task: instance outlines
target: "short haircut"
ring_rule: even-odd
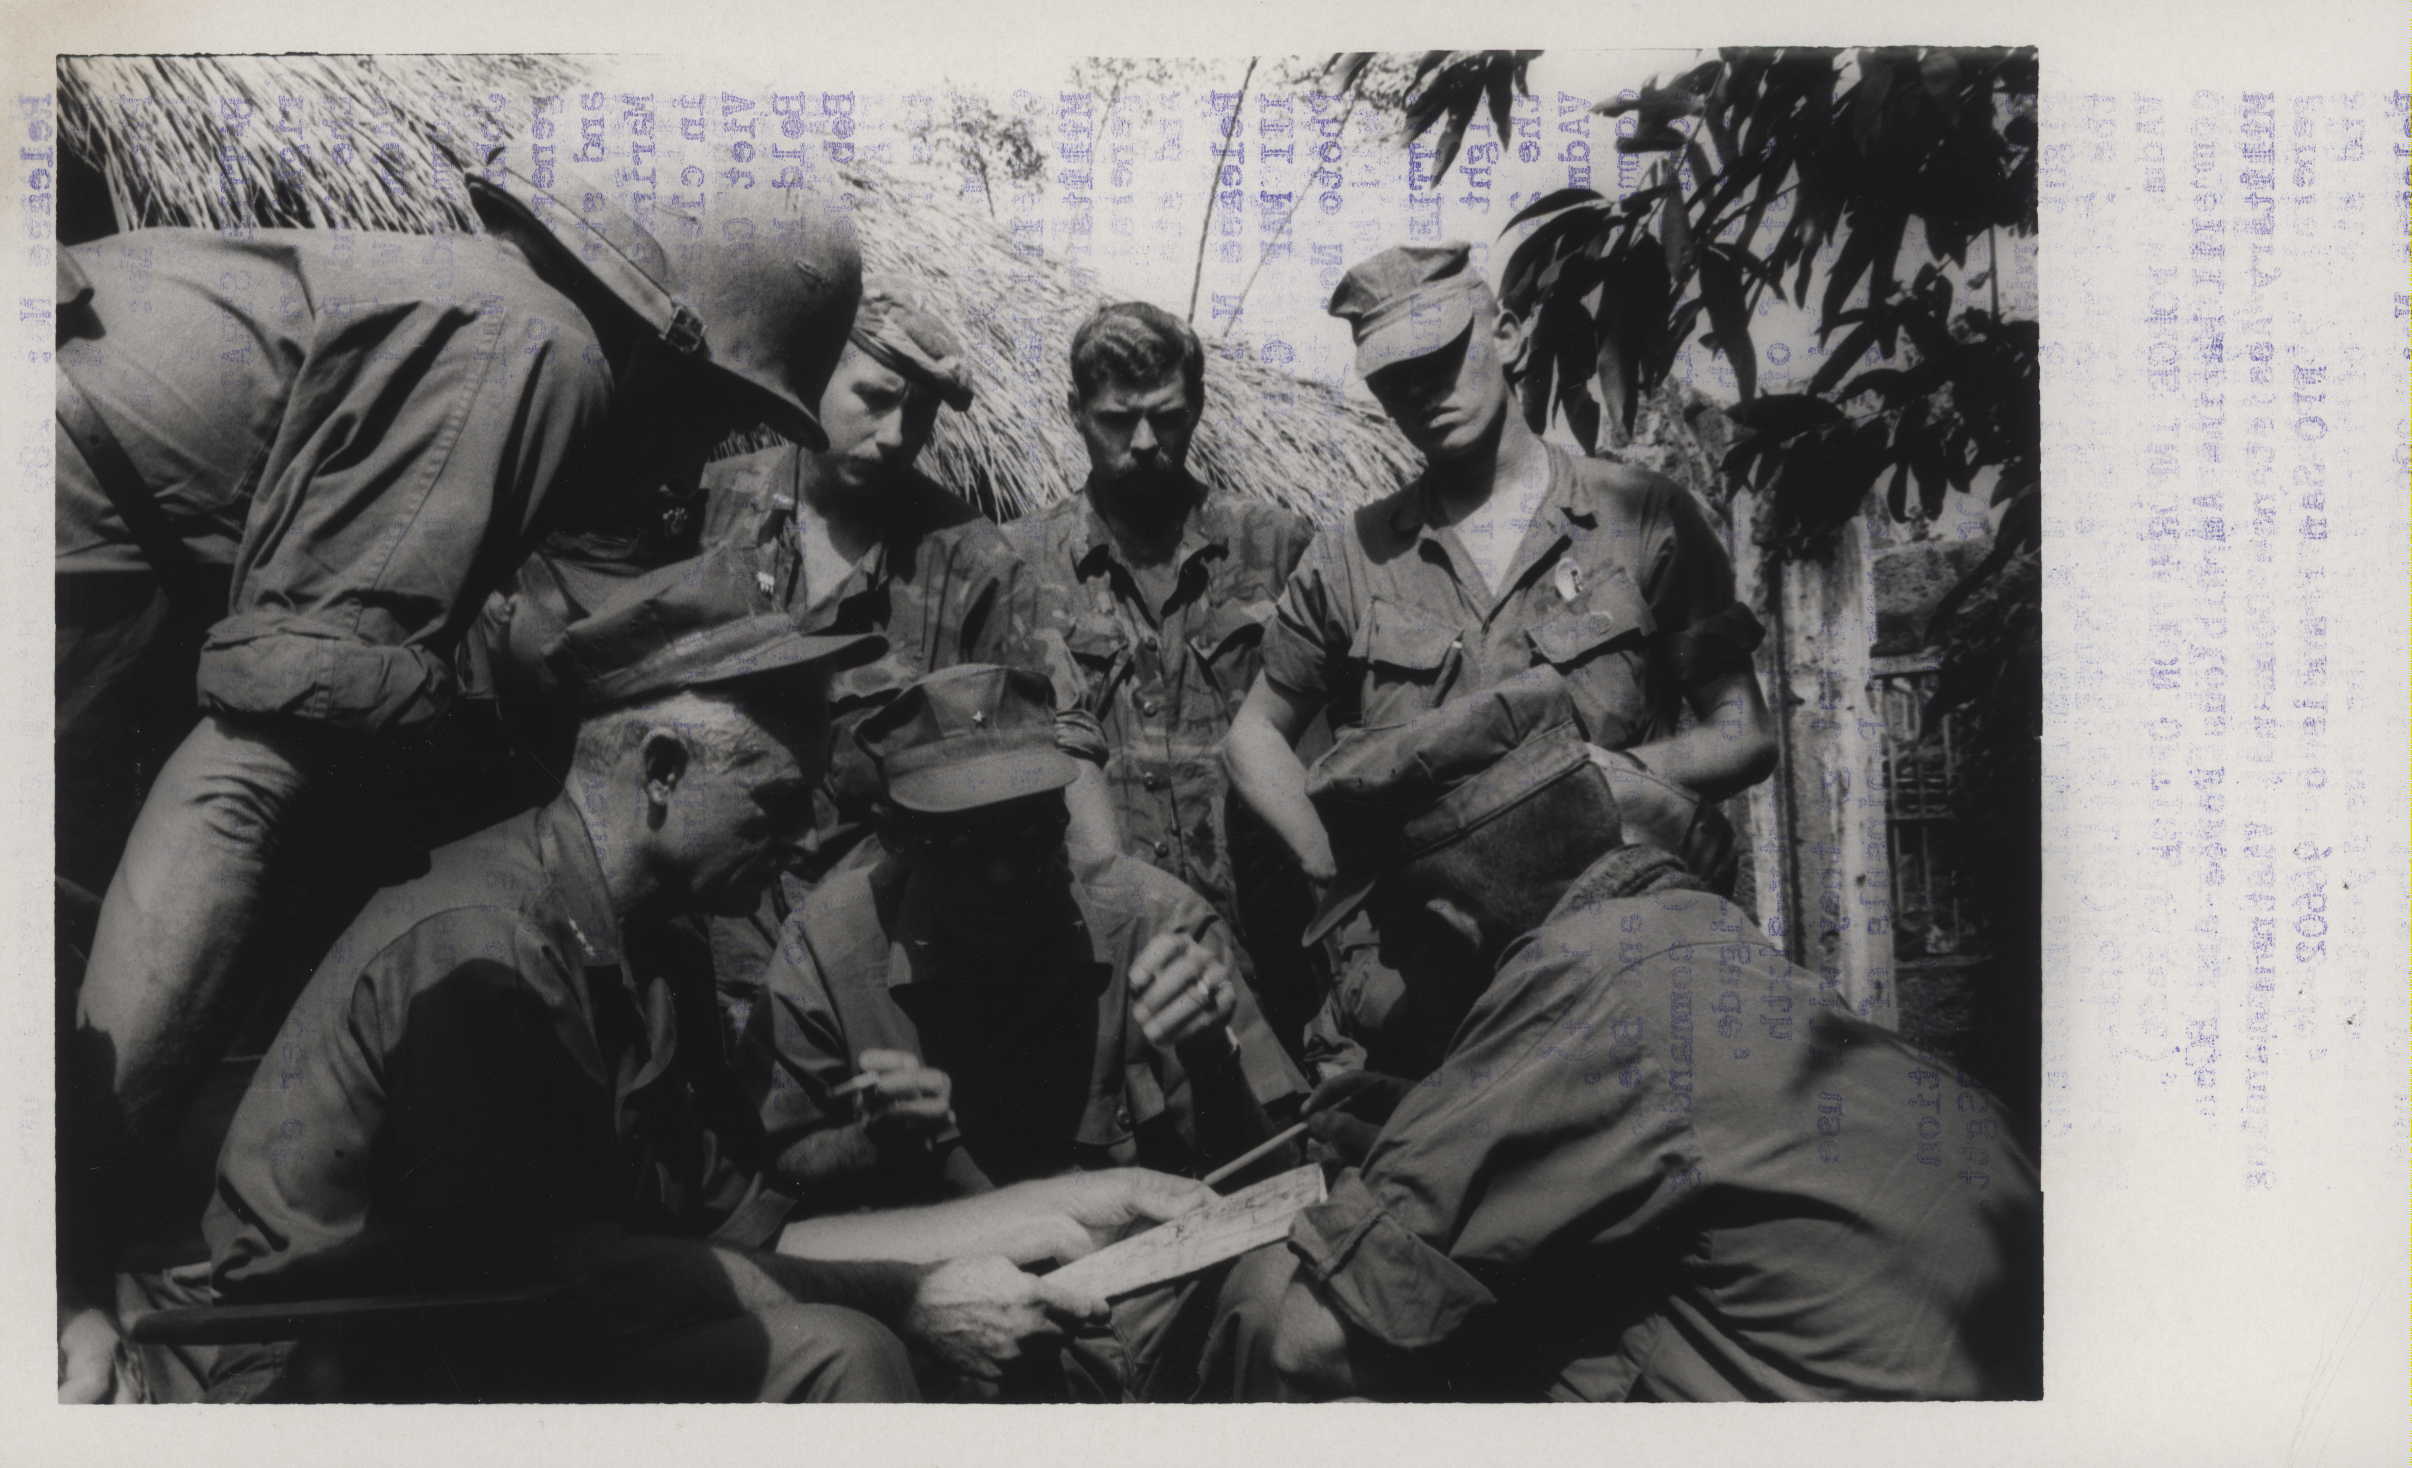
[[[1203,349],[1199,338],[1187,323],[1152,304],[1134,301],[1111,304],[1099,309],[1076,331],[1071,344],[1071,370],[1075,391],[1084,401],[1109,382],[1132,387],[1152,387],[1178,368],[1188,400],[1195,405],[1203,400]]]
[[[575,765],[590,770],[613,768],[652,730],[666,726],[675,728],[702,762],[715,769],[730,768],[765,754],[764,741],[789,738],[803,731],[810,710],[797,706],[795,679],[757,678],[703,688],[679,690],[655,699],[593,715],[580,724],[574,754]]]

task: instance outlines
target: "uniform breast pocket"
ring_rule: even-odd
[[[1131,642],[1127,630],[1113,617],[1090,612],[1077,618],[1064,634],[1064,643],[1085,685],[1085,704],[1093,711],[1102,708],[1130,667]]]
[[[1376,597],[1372,602],[1354,654],[1364,666],[1360,722],[1369,727],[1403,722],[1438,705],[1446,697],[1462,654],[1461,636],[1457,627],[1392,601]]]
[[[1258,669],[1265,627],[1272,613],[1272,603],[1266,599],[1223,603],[1187,638],[1190,651],[1229,706],[1235,708],[1246,692]]]
[[[1612,749],[1630,742],[1648,719],[1647,642],[1654,625],[1647,608],[1625,578],[1615,576],[1595,588],[1589,609],[1536,624],[1526,632],[1537,664],[1546,662],[1564,674],[1587,739]]]

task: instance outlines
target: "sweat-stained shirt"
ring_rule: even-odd
[[[750,1167],[752,1122],[720,1066],[707,989],[673,981],[671,963],[623,944],[584,820],[563,800],[436,851],[425,874],[377,894],[326,957],[291,1010],[238,1108],[221,1153],[215,1195],[203,1223],[223,1300],[511,1285],[546,1276],[563,1241],[595,1233],[705,1237],[753,1249],[771,1244],[791,1205]],[[707,1044],[682,1047],[681,1032],[702,1033]]]
[[[1995,1100],[1977,1084],[1886,1031],[1819,1003],[1816,977],[1790,964],[1734,904],[1693,889],[1665,854],[1632,846],[1607,853],[1573,884],[1540,927],[1511,947],[1459,1026],[1446,1059],[1389,1117],[1361,1168],[1343,1173],[1328,1200],[1298,1216],[1289,1238],[1302,1274],[1351,1328],[1413,1353],[1463,1395],[1547,1395],[1588,1400],[1712,1400],[2027,1397],[2041,1392],[2041,1198],[2036,1170]]]
[[[1202,1152],[1201,1096],[1179,1057],[1148,1042],[1131,1010],[1130,965],[1156,934],[1183,933],[1228,957],[1229,936],[1217,914],[1176,880],[1143,862],[1118,856],[1074,874],[1059,910],[1040,917],[1030,943],[1014,949],[944,950],[911,900],[908,866],[898,858],[840,872],[789,919],[737,1057],[740,1076],[759,1109],[768,1157],[787,1158],[809,1132],[849,1125],[853,1112],[832,1093],[855,1075],[864,1049],[902,1050],[949,1074],[962,1154],[977,1171],[950,1171],[951,1155],[883,1161],[873,1176],[810,1179],[816,1201],[891,1204],[1075,1169],[1134,1164],[1194,1174],[1222,1159]],[[1306,1088],[1242,985],[1231,1023],[1239,1079],[1256,1106],[1279,1113],[1294,1105]]]

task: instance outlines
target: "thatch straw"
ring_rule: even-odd
[[[456,164],[514,133],[529,95],[576,90],[583,79],[571,59],[521,56],[61,57],[61,135],[69,150],[101,174],[120,225],[330,226],[440,233],[474,227]],[[973,208],[867,163],[837,170],[856,198],[869,268],[915,278],[964,331],[978,399],[967,413],[944,413],[922,466],[943,484],[1002,519],[1076,493],[1086,457],[1063,406],[1071,333],[1108,295],[1064,263],[1029,253]],[[1394,487],[1418,460],[1384,418],[1327,386],[1297,379],[1230,342],[1209,349],[1207,411],[1193,448],[1192,467],[1209,483],[1330,520]],[[244,109],[287,126],[221,126]]]

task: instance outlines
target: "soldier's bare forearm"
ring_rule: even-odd
[[[1685,687],[1685,699],[1697,718],[1696,725],[1680,734],[1629,750],[1662,779],[1684,786],[1706,800],[1722,800],[1765,779],[1775,767],[1776,745],[1773,721],[1753,672],[1737,667]]]
[[[1233,785],[1250,808],[1272,828],[1311,879],[1327,882],[1336,874],[1328,836],[1306,795],[1306,772],[1289,739],[1257,703],[1268,687],[1261,680],[1235,718],[1225,744],[1225,759]]]

